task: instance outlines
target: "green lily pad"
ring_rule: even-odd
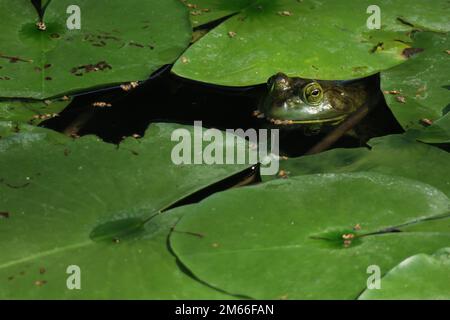
[[[163,211],[180,200],[214,183],[244,170],[249,165],[174,165],[171,159],[172,148],[179,142],[171,142],[171,134],[177,129],[184,129],[198,139],[198,134],[190,127],[171,124],[153,124],[142,139],[127,139],[117,147],[100,141],[95,137],[89,136],[74,140],[46,129],[23,125],[16,128],[16,132],[0,139],[0,273],[0,298],[37,298],[41,299],[58,298],[160,299],[225,298],[230,297],[198,282],[181,270],[167,246],[168,233],[180,217]],[[81,290],[69,290],[65,283],[70,275],[65,272],[71,264],[81,267]],[[11,126],[6,124],[0,130],[4,132]],[[246,142],[238,139],[238,145]]]
[[[372,299],[394,299],[398,300],[413,299],[422,299],[435,300],[439,299],[446,300],[450,299],[449,281],[450,269],[450,248],[444,248],[432,255],[423,254],[419,254],[408,258],[388,272],[381,280],[381,288],[378,290],[367,290],[358,298],[363,300]]]
[[[427,143],[450,143],[450,113],[446,113],[443,117],[439,119],[430,126],[426,128],[418,135],[417,140]]]
[[[413,128],[422,128],[427,124],[428,120],[436,121],[448,112],[450,107],[450,84],[448,78],[450,71],[449,60],[450,62],[450,37],[446,34],[440,34],[428,32],[415,34],[413,48],[420,51],[410,57],[406,63],[381,73],[381,85],[387,102],[400,124],[406,129]],[[433,142],[445,142],[445,138],[442,140],[435,136]],[[445,130],[449,130],[447,124]]]
[[[367,76],[392,67],[405,61],[403,50],[410,47],[410,31],[415,28],[444,32],[450,30],[450,25],[446,16],[442,14],[449,7],[446,0],[435,1],[432,6],[423,1],[395,1],[383,0],[376,2],[381,10],[381,30],[368,30],[367,21],[370,16],[367,11],[372,2],[368,0],[357,0],[353,2],[308,0],[301,1],[287,0],[232,1],[224,0],[199,1],[193,0],[187,2],[198,7],[191,10],[191,19],[197,19],[205,15],[205,21],[198,20],[199,24],[229,14],[235,14],[191,46],[176,63],[173,70],[179,76],[199,81],[221,85],[234,86],[243,86],[259,84],[267,81],[269,77],[280,71],[292,76],[321,79],[342,80]],[[192,12],[207,8],[211,11],[193,16]]]
[[[368,171],[414,179],[434,186],[450,197],[450,184],[447,178],[450,167],[450,154],[440,149],[415,141],[416,134],[412,132],[404,135],[392,135],[371,139],[368,144],[372,147],[370,151],[366,148],[348,149],[335,149],[315,155],[307,156],[280,161],[280,170],[284,171],[284,176],[289,178],[294,176],[318,173],[339,173]],[[281,176],[262,176],[267,181]]]
[[[308,175],[285,180],[278,180],[239,190],[230,190],[216,194],[196,205],[175,210],[184,214],[170,237],[171,247],[182,263],[200,279],[225,291],[258,299],[356,299],[365,288],[369,275],[367,271],[368,266],[377,265],[383,274],[408,257],[417,253],[432,253],[450,242],[450,232],[389,232],[393,226],[400,230],[404,224],[417,223],[435,217],[448,220],[449,199],[446,195],[429,185],[403,178],[373,173],[352,173],[345,174]],[[345,243],[344,236],[351,241]]]
[[[54,117],[70,104],[71,100],[68,98],[63,100],[59,99],[55,100],[48,100],[44,101],[38,100],[8,100],[0,101],[0,121],[24,122],[36,125],[46,120]]]
[[[178,0],[151,0],[147,1],[133,0],[125,2],[117,0],[102,0],[94,1],[82,0],[75,2],[81,13],[81,29],[69,30],[65,23],[71,15],[66,13],[69,6],[74,5],[74,1],[66,0],[52,1],[45,10],[44,21],[47,29],[43,31],[37,29],[38,15],[31,1],[16,1],[0,0],[0,10],[3,22],[0,37],[0,97],[21,97],[43,99],[71,92],[85,90],[100,86],[106,86],[131,81],[143,80],[164,64],[172,63],[187,46],[191,36],[191,28],[186,10]]]

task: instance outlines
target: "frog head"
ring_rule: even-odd
[[[321,124],[335,125],[341,122],[366,102],[368,98],[367,88],[363,81],[319,81],[306,79],[295,77],[289,77],[282,73],[278,73],[270,78],[267,83],[267,93],[261,102],[259,108],[259,112],[268,120],[276,125],[314,125]]]

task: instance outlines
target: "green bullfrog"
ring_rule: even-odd
[[[324,127],[333,127],[339,124],[347,118],[352,113],[365,104],[371,104],[375,103],[373,82],[371,77],[367,78],[347,81],[318,81],[294,77],[289,77],[282,73],[278,73],[270,78],[267,83],[268,87],[265,95],[260,102],[256,115],[269,121],[272,125],[286,127],[301,127],[308,129],[312,132],[318,132]]]

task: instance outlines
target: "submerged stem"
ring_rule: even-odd
[[[366,104],[362,106],[340,125],[336,128],[308,151],[307,150],[306,155],[310,155],[319,153],[328,149],[347,132],[354,128],[354,127],[364,119],[371,110],[371,108]]]

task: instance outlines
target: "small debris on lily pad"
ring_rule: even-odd
[[[396,100],[401,103],[406,103],[406,98],[403,96],[398,96],[397,95]]]
[[[43,31],[45,31],[47,28],[45,23],[41,21],[40,21],[36,23],[36,28],[37,26],[38,30]]]
[[[284,11],[280,11],[279,10],[278,15],[283,16],[292,16],[293,14],[292,12],[285,10]]]
[[[431,126],[433,123],[433,121],[427,118],[424,118],[420,120],[420,123],[425,126]]]
[[[280,170],[278,174],[279,177],[282,178],[288,178],[288,175],[286,171],[284,170]]]
[[[402,93],[398,90],[387,90],[383,92],[385,93],[383,94],[389,94],[396,95]]]
[[[134,81],[127,84],[124,84],[120,85],[121,89],[125,91],[129,91],[137,87],[138,87],[139,83],[136,81]]]
[[[35,285],[40,287],[41,286],[42,286],[48,282],[45,280],[37,280],[36,282],[35,280]]]

